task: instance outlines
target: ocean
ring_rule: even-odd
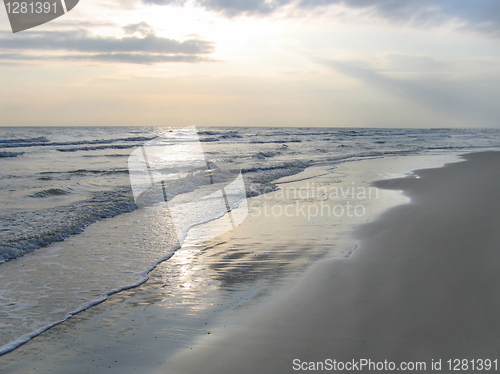
[[[148,280],[148,273],[160,263],[169,260],[182,243],[189,228],[205,223],[210,220],[195,209],[182,210],[182,217],[187,223],[181,233],[168,213],[164,201],[175,199],[170,190],[164,188],[165,200],[143,205],[135,198],[129,173],[129,158],[133,152],[167,134],[183,132],[172,128],[121,127],[49,128],[2,128],[0,138],[0,355],[8,352],[53,326],[103,301],[111,294],[137,286]],[[197,128],[199,142],[205,159],[212,168],[242,175],[247,197],[275,189],[273,182],[279,178],[296,174],[312,166],[332,166],[347,162],[382,157],[414,155],[443,155],[498,149],[500,142],[500,130],[428,129],[269,128]],[[203,186],[190,183],[189,192],[202,194]],[[228,211],[240,203],[226,199]]]

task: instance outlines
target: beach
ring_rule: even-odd
[[[288,293],[262,308],[231,332],[209,339],[192,350],[181,352],[159,372],[184,373],[204,372],[209,373],[289,373],[299,370],[321,370],[320,364],[364,362],[375,366],[362,366],[363,372],[390,371],[378,363],[393,362],[398,369],[401,363],[426,363],[417,372],[431,372],[433,363],[440,362],[442,372],[452,372],[457,360],[466,360],[469,373],[487,359],[497,363],[499,345],[497,335],[499,329],[500,295],[496,289],[500,276],[498,265],[500,237],[498,233],[499,219],[500,153],[492,153],[465,155],[465,162],[453,163],[443,168],[415,171],[417,177],[382,181],[375,184],[379,187],[402,191],[411,198],[411,203],[391,209],[377,220],[358,229],[355,235],[360,239],[360,248],[347,260],[334,259],[321,261]]]
[[[500,209],[500,48],[500,0],[469,1],[369,0],[95,0],[5,1],[0,16],[0,351],[0,374],[286,374],[298,372],[373,373],[487,373],[500,371]]]
[[[386,266],[397,260],[403,267],[405,255],[421,260],[431,258],[426,247],[408,255],[369,249],[381,233],[387,233],[383,243],[414,234],[413,215],[384,223],[384,218],[395,210],[413,207],[421,196],[412,196],[413,182],[425,180],[411,171],[424,168],[444,176],[432,189],[449,197],[473,194],[459,189],[463,184],[452,179],[443,164],[469,165],[459,157],[466,143],[468,151],[493,149],[498,132],[474,130],[477,140],[466,130],[372,130],[244,129],[175,130],[152,128],[104,128],[68,130],[68,136],[51,129],[35,128],[15,131],[2,144],[17,151],[18,156],[2,159],[7,171],[0,176],[6,188],[1,190],[3,205],[1,247],[5,262],[0,265],[1,324],[0,371],[8,373],[118,373],[197,372],[210,369],[210,355],[235,349],[231,357],[239,362],[249,355],[262,366],[270,353],[273,360],[269,372],[294,371],[293,360],[306,360],[333,347],[357,355],[360,347],[339,345],[336,339],[360,337],[363,348],[371,338],[359,330],[381,312],[367,301],[396,297],[400,291],[413,300],[414,279],[406,280],[407,269]],[[134,199],[129,157],[144,144],[154,145],[160,139],[181,143],[187,134],[198,145],[199,153],[215,170],[206,188],[192,180],[166,186],[167,202],[162,193],[150,195],[160,200],[145,204]],[[198,204],[211,192],[226,188],[239,172],[243,178],[236,192],[246,192],[247,199],[228,195],[222,215]],[[439,217],[446,223],[447,205],[455,207],[456,202],[440,198],[441,214],[433,213],[437,203],[427,204],[420,215],[439,228],[442,225],[427,217]],[[176,196],[191,204],[172,216]],[[394,279],[391,284],[382,284],[377,269]],[[485,205],[490,199],[480,190],[474,193]],[[231,372],[231,362],[217,359],[213,370],[224,363]],[[482,159],[478,161],[493,176],[496,171]],[[383,228],[368,236],[370,226],[382,224]],[[320,276],[328,287],[310,282]],[[351,330],[338,333],[332,323]],[[415,138],[426,144],[425,148],[414,146]],[[304,347],[304,357],[293,357]],[[187,165],[192,164],[189,147]],[[378,282],[381,288],[371,289]]]
[[[346,163],[339,166],[309,168],[298,174],[276,180],[279,190],[249,199],[249,216],[240,226],[221,236],[180,248],[170,259],[159,264],[143,285],[112,295],[104,302],[74,316],[0,358],[0,368],[7,373],[98,373],[102,372],[133,373],[261,372],[286,373],[322,365],[328,369],[333,361],[371,360],[375,362],[425,362],[429,371],[433,361],[461,358],[494,360],[497,304],[495,300],[497,221],[498,152],[467,155],[465,162],[455,156],[418,156],[376,159]],[[136,211],[104,221],[69,240],[85,240],[126,224]],[[151,222],[159,220],[153,208]],[[422,167],[431,169],[409,172]],[[351,215],[345,209],[350,203]]]

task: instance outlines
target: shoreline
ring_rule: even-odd
[[[461,359],[474,360],[497,359],[499,345],[496,336],[500,328],[497,317],[500,310],[500,298],[494,287],[500,279],[497,268],[500,239],[498,232],[500,200],[497,195],[500,185],[500,151],[464,155],[465,162],[452,163],[438,169],[415,170],[414,177],[380,181],[374,184],[381,188],[403,191],[412,199],[410,203],[394,207],[377,219],[356,230],[356,236],[360,241],[360,248],[348,259],[327,259],[314,265],[292,290],[263,306],[231,331],[219,333],[219,337],[201,340],[196,349],[179,353],[157,373],[233,372],[246,373],[287,373],[318,368],[334,361],[345,363],[366,360],[375,363],[388,361],[396,364],[424,362],[427,366],[418,372],[435,372],[434,362],[442,362],[441,372],[451,371],[447,360]],[[363,367],[361,372],[373,372],[376,367]]]
[[[100,314],[96,311],[101,308],[93,309],[97,307],[92,307],[93,310],[89,312],[86,312],[82,313],[82,318],[75,318],[79,316],[76,316],[72,317],[72,321],[74,319],[75,324],[77,324],[86,318],[83,314],[87,314],[92,315],[94,311],[95,312],[98,314]],[[123,300],[127,298],[127,296],[128,292],[126,292],[122,294],[115,295],[109,298],[109,299],[113,299],[116,295],[116,299],[121,299]],[[294,177],[289,177],[282,179],[280,183],[285,183],[287,178],[293,180]],[[395,159],[388,158],[390,159],[385,159],[385,160],[389,160],[389,162],[394,162]],[[286,286],[281,285],[280,287],[285,287],[285,289],[288,289],[290,285]],[[108,303],[108,304],[113,304],[113,301],[110,301],[109,303],[107,301],[102,304],[104,304]],[[355,163],[348,163],[344,164],[347,165],[351,166]],[[344,254],[337,253],[341,257],[345,257]],[[295,274],[302,274],[300,273],[304,270],[299,270],[299,272]],[[130,292],[131,294],[135,294],[133,293],[136,291],[132,290]],[[57,336],[57,331],[52,331],[55,333],[50,335],[52,335],[56,334]],[[53,337],[49,337],[48,340],[49,342],[52,338],[53,340]],[[275,287],[273,292],[275,292],[279,287],[277,288]],[[197,333],[193,331],[191,334],[195,334],[193,336],[197,334]],[[360,164],[364,164],[362,163],[367,161],[366,160],[359,163]],[[242,306],[243,308],[247,308],[247,306]],[[104,307],[103,309],[107,309],[106,308],[105,304]],[[72,325],[71,321],[68,325]],[[101,310],[100,313],[102,313],[104,312]],[[32,340],[34,341],[38,340],[36,339]],[[11,353],[15,353],[17,351],[15,351]],[[63,327],[62,330],[65,330]],[[2,358],[3,358],[3,356],[0,360],[0,362]],[[92,334],[88,335],[91,336]],[[220,260],[221,259],[217,260],[220,261]],[[324,251],[323,253],[325,253]],[[139,288],[141,288],[140,286]],[[231,304],[230,302],[229,304]],[[68,322],[70,321],[66,321]],[[202,325],[201,327],[203,327]],[[36,343],[35,345],[37,345]],[[11,361],[10,359],[9,361]],[[397,167],[396,168],[397,170]],[[215,313],[215,310],[214,311]],[[43,346],[43,343],[42,344]],[[29,352],[29,349],[28,350]]]

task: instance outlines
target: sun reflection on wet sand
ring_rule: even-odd
[[[195,346],[200,336],[217,334],[217,327],[234,324],[236,314],[248,311],[265,296],[289,289],[310,264],[324,257],[348,257],[354,249],[354,244],[349,237],[350,230],[387,207],[390,193],[380,196],[380,200],[366,201],[367,211],[370,203],[374,209],[361,220],[351,217],[316,217],[310,220],[305,216],[277,217],[254,214],[266,204],[284,206],[294,202],[289,198],[278,198],[277,192],[249,199],[249,216],[243,223],[229,232],[209,240],[212,228],[217,232],[218,221],[196,227],[189,232],[184,244],[170,259],[159,264],[149,275],[149,280],[140,287],[124,291],[110,297],[108,301],[74,317],[9,354],[8,361],[14,364],[32,356],[37,362],[35,366],[42,371],[37,354],[42,351],[47,363],[68,361],[90,372],[94,369],[92,360],[120,357],[122,368],[133,367],[137,357],[149,357],[152,365],[165,363],[165,357],[181,349]],[[348,164],[349,174],[341,168],[318,170],[314,182],[326,185],[352,185],[352,180],[345,181],[346,175],[363,175],[370,166],[370,162]],[[163,219],[150,234],[167,233],[169,218],[163,209],[161,214],[153,215]],[[306,186],[307,180],[286,183],[281,186]],[[298,203],[308,205],[319,203],[313,199],[306,199]],[[380,178],[365,178],[365,183]],[[50,352],[45,348],[50,341]],[[139,237],[138,241],[148,238]]]

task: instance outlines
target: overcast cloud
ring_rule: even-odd
[[[138,0],[90,0],[65,18],[15,35],[8,31],[6,13],[0,22],[0,62],[4,96],[0,103],[0,111],[9,124],[66,124],[69,117],[57,117],[53,109],[63,97],[59,92],[37,96],[38,111],[22,112],[26,102],[33,102],[32,92],[51,92],[55,81],[66,93],[64,97],[69,103],[86,102],[94,111],[95,119],[110,118],[111,124],[144,124],[144,112],[157,124],[163,124],[165,118],[174,119],[178,124],[247,125],[353,126],[416,127],[465,126],[498,127],[500,114],[497,98],[500,94],[500,0]],[[117,106],[122,105],[125,91],[132,111],[120,118],[116,118]],[[75,107],[75,116],[81,116],[81,125],[89,119]],[[46,113],[44,123],[40,118],[40,112]],[[206,64],[195,64],[200,61],[219,62]]]
[[[416,79],[407,78],[397,78],[388,73],[369,66],[359,61],[341,61],[329,59],[323,59],[316,62],[332,68],[345,75],[358,80],[368,87],[385,92],[396,97],[405,99],[424,108],[431,108],[435,111],[453,117],[460,122],[474,124],[476,120],[484,126],[493,126],[497,124],[500,112],[496,99],[500,93],[499,76],[491,77],[487,80],[445,79],[420,77]],[[423,61],[417,57],[415,63],[419,64]],[[405,61],[410,61],[412,57],[406,56]],[[433,61],[434,65],[446,64]]]
[[[142,37],[133,35],[120,38],[99,36],[93,35],[84,30],[64,31],[38,31],[21,34],[13,39],[10,32],[0,32],[0,43],[5,54],[0,55],[1,59],[29,59],[29,51],[72,52],[64,55],[58,55],[38,56],[39,59],[71,59],[105,61],[148,64],[162,62],[195,62],[209,60],[207,56],[215,50],[212,42],[196,39],[181,41],[160,37],[154,34],[153,30],[145,21],[138,24],[128,25],[124,27],[126,34],[139,33]],[[21,51],[25,53],[15,53]]]
[[[398,23],[408,23],[416,26],[445,24],[452,21],[457,22],[457,26],[493,35],[500,36],[500,0],[476,0],[472,1],[446,0],[319,0],[204,0],[194,0],[194,5],[213,11],[221,13],[227,16],[248,15],[256,15],[265,16],[280,10],[285,6],[289,6],[300,9],[312,9],[324,7],[331,5],[343,5],[349,8],[371,11],[373,15]],[[145,4],[168,5],[183,5],[188,1],[182,0],[143,0]]]

